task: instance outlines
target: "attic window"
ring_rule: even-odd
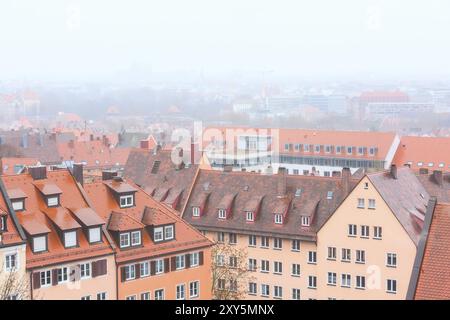
[[[254,213],[251,211],[247,211],[246,214],[246,221],[251,222],[255,221],[254,220]]]
[[[161,161],[157,160],[155,160],[152,167],[151,172],[152,174],[156,174],[158,172]]]
[[[327,199],[329,200],[333,199],[333,191],[328,191],[327,194]]]
[[[101,232],[100,227],[92,227],[94,228],[89,228],[89,243],[94,243],[101,242]]]
[[[301,225],[304,226],[310,226],[310,217],[304,216],[302,216],[301,219]]]
[[[64,244],[65,248],[69,248],[76,247],[77,245],[77,232],[75,231],[67,231],[65,232],[64,233]]]
[[[275,224],[283,224],[283,218],[282,214],[275,214],[274,216],[274,220]]]
[[[218,212],[218,218],[221,219],[226,219],[226,210],[224,209],[219,209]]]
[[[121,208],[125,208],[134,206],[134,195],[123,195],[125,196],[120,196],[120,206]]]
[[[302,193],[302,189],[301,188],[298,188],[297,190],[296,188],[295,197],[300,197]]]
[[[33,250],[34,253],[42,252],[47,251],[47,236],[45,235],[41,236],[36,236],[32,238]]]
[[[25,208],[25,201],[24,199],[20,199],[18,200],[14,200],[11,202],[13,207],[14,211],[23,211]]]
[[[198,207],[192,207],[192,216],[195,217],[199,217],[200,215],[200,208]]]
[[[159,227],[155,227],[153,230],[153,241],[156,242],[166,241],[174,239],[174,225],[172,224],[168,225]]]
[[[6,231],[6,216],[0,216],[0,231]]]
[[[46,200],[47,200],[47,206],[50,207],[55,207],[59,206],[59,195],[54,195],[56,196],[48,196]]]

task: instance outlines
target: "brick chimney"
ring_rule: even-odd
[[[434,180],[437,185],[442,186],[443,184],[443,175],[441,170],[434,170],[432,176]]]
[[[103,145],[107,146],[108,148],[110,144],[109,139],[106,135],[103,135],[102,137],[102,141]]]
[[[286,168],[282,167],[279,167],[278,171],[277,184],[277,193],[279,198],[283,198],[287,196],[287,172]]]
[[[35,166],[31,167],[28,167],[28,171],[33,179],[34,180],[39,180],[46,179],[47,177],[47,171],[46,166]]]
[[[397,166],[394,164],[392,164],[390,170],[390,174],[393,179],[397,179],[398,177],[397,170]]]
[[[344,193],[344,195],[347,195],[350,191],[350,183],[351,173],[350,168],[346,167],[345,166],[342,170],[341,179],[342,186]]]
[[[140,143],[140,148],[143,149],[149,149],[149,141],[147,140],[141,140]]]
[[[104,181],[111,180],[115,177],[116,177],[118,173],[116,171],[106,170],[104,171],[102,171],[102,180]]]
[[[73,167],[72,174],[76,181],[82,185],[83,187],[84,179],[83,168],[83,164],[79,163],[80,164],[74,164]]]

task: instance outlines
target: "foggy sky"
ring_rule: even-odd
[[[203,72],[207,74],[237,72],[273,73],[279,75],[300,75],[306,77],[412,77],[450,76],[450,0],[291,0],[221,0],[125,0],[120,1],[108,0],[0,0],[0,80],[15,79],[93,79],[113,76],[127,70],[143,69],[155,72]]]

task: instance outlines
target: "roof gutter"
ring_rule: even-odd
[[[415,259],[410,280],[409,286],[407,291],[406,300],[414,300],[418,282],[426,245],[428,238],[429,231],[433,217],[437,201],[436,197],[431,197],[428,203],[427,210],[424,222],[424,226],[420,237],[418,245]]]
[[[0,191],[3,197],[14,224],[22,240],[26,241],[26,236],[24,231],[21,225],[20,224],[14,209],[13,208],[10,200],[7,193],[6,188],[4,184],[2,179],[0,177]]]

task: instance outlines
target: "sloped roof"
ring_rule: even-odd
[[[112,211],[114,212],[111,212],[110,217],[108,224],[108,230],[115,231],[125,231],[129,230],[142,229],[145,225],[140,222],[133,217],[125,213],[116,212]]]

